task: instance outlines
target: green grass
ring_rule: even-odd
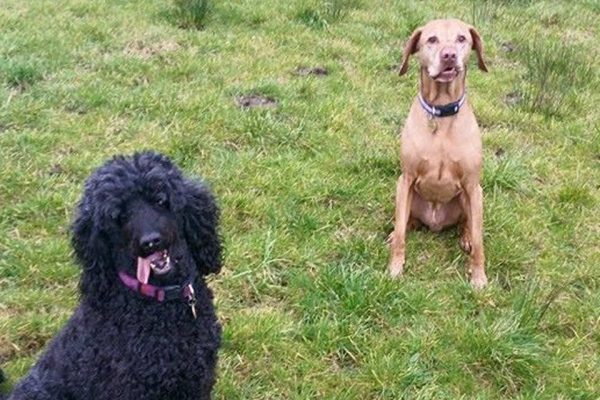
[[[208,0],[174,0],[174,4],[176,8],[174,12],[174,16],[178,21],[180,27],[185,28],[189,28],[202,29],[210,9],[210,4]]]
[[[28,370],[47,341],[56,334],[76,306],[78,269],[71,257],[68,226],[85,177],[108,156],[151,148],[167,153],[189,174],[205,177],[220,200],[226,253],[224,271],[210,282],[225,331],[215,399],[597,399],[600,382],[600,230],[600,118],[596,108],[600,101],[598,3],[592,0],[471,2],[449,0],[412,3],[397,1],[215,1],[202,17],[202,29],[183,29],[173,13],[174,1],[5,0],[0,8],[0,336],[0,363],[13,383]],[[397,136],[417,89],[416,62],[405,78],[394,72],[404,42],[415,27],[430,19],[450,16],[474,22],[483,38],[490,74],[480,73],[472,62],[468,80],[470,97],[483,132],[484,148],[485,244],[490,288],[473,293],[465,276],[465,261],[453,231],[436,234],[420,231],[408,235],[406,276],[400,281],[388,280],[386,238],[392,227],[395,185],[399,172]],[[242,110],[235,103],[242,94],[273,98],[277,106]],[[327,76],[297,76],[299,67],[325,66]]]
[[[542,112],[548,115],[568,113],[575,106],[577,101],[585,101],[580,95],[585,89],[589,82],[588,77],[593,74],[593,70],[585,54],[586,50],[579,47],[578,42],[563,43],[559,42],[541,43],[533,41],[524,45],[523,49],[520,53],[526,68],[523,81],[524,104],[532,111]]]
[[[310,27],[317,28],[325,28],[329,26],[329,24],[334,23],[342,19],[351,9],[358,8],[361,6],[360,1],[354,0],[324,0],[325,1],[308,2],[309,4],[302,7],[296,15],[298,21],[299,21]]]

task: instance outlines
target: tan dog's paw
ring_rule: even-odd
[[[459,244],[462,250],[467,254],[471,254],[472,249],[471,238],[468,229],[464,228],[463,227],[459,240]]]
[[[390,261],[389,268],[389,272],[391,277],[393,278],[397,278],[401,276],[403,272],[404,264],[405,263],[404,256],[396,256]]]
[[[459,240],[459,244],[461,248],[466,254],[470,254],[472,249],[472,247],[470,239],[467,235],[462,235]]]
[[[487,284],[487,278],[483,268],[479,268],[471,271],[471,275],[470,282],[473,288],[476,289],[483,289]]]

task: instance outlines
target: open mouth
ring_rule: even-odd
[[[150,275],[151,272],[157,275],[161,275],[165,274],[171,270],[172,266],[168,250],[165,249],[151,254],[143,258],[138,256],[137,263],[137,280],[147,285]]]
[[[458,69],[454,66],[448,66],[437,75],[432,78],[438,81],[447,82],[452,81],[457,75],[458,77]]]

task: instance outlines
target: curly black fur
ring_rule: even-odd
[[[75,256],[82,266],[80,304],[62,331],[53,339],[30,372],[14,389],[8,399],[49,400],[100,400],[109,399],[162,400],[209,399],[215,379],[215,369],[221,332],[212,301],[212,295],[204,280],[206,274],[219,272],[221,265],[221,249],[217,231],[218,211],[212,195],[203,184],[185,179],[167,157],[151,152],[144,152],[128,157],[117,156],[98,169],[88,180],[72,227]],[[145,221],[160,227],[166,224],[172,228],[168,239],[175,267],[165,275],[151,278],[150,283],[164,285],[181,283],[196,268],[194,287],[197,299],[197,319],[193,318],[189,305],[182,299],[160,302],[143,296],[124,286],[118,278],[117,271],[125,271],[135,277],[137,253],[136,221]]]

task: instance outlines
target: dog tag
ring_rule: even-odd
[[[436,119],[434,117],[430,116],[428,119],[428,127],[433,134],[435,134],[437,130],[438,126]]]
[[[197,314],[195,305],[196,303],[196,299],[194,291],[192,284],[189,284],[188,289],[189,287],[189,292],[188,305],[190,306],[194,319],[197,319]]]

